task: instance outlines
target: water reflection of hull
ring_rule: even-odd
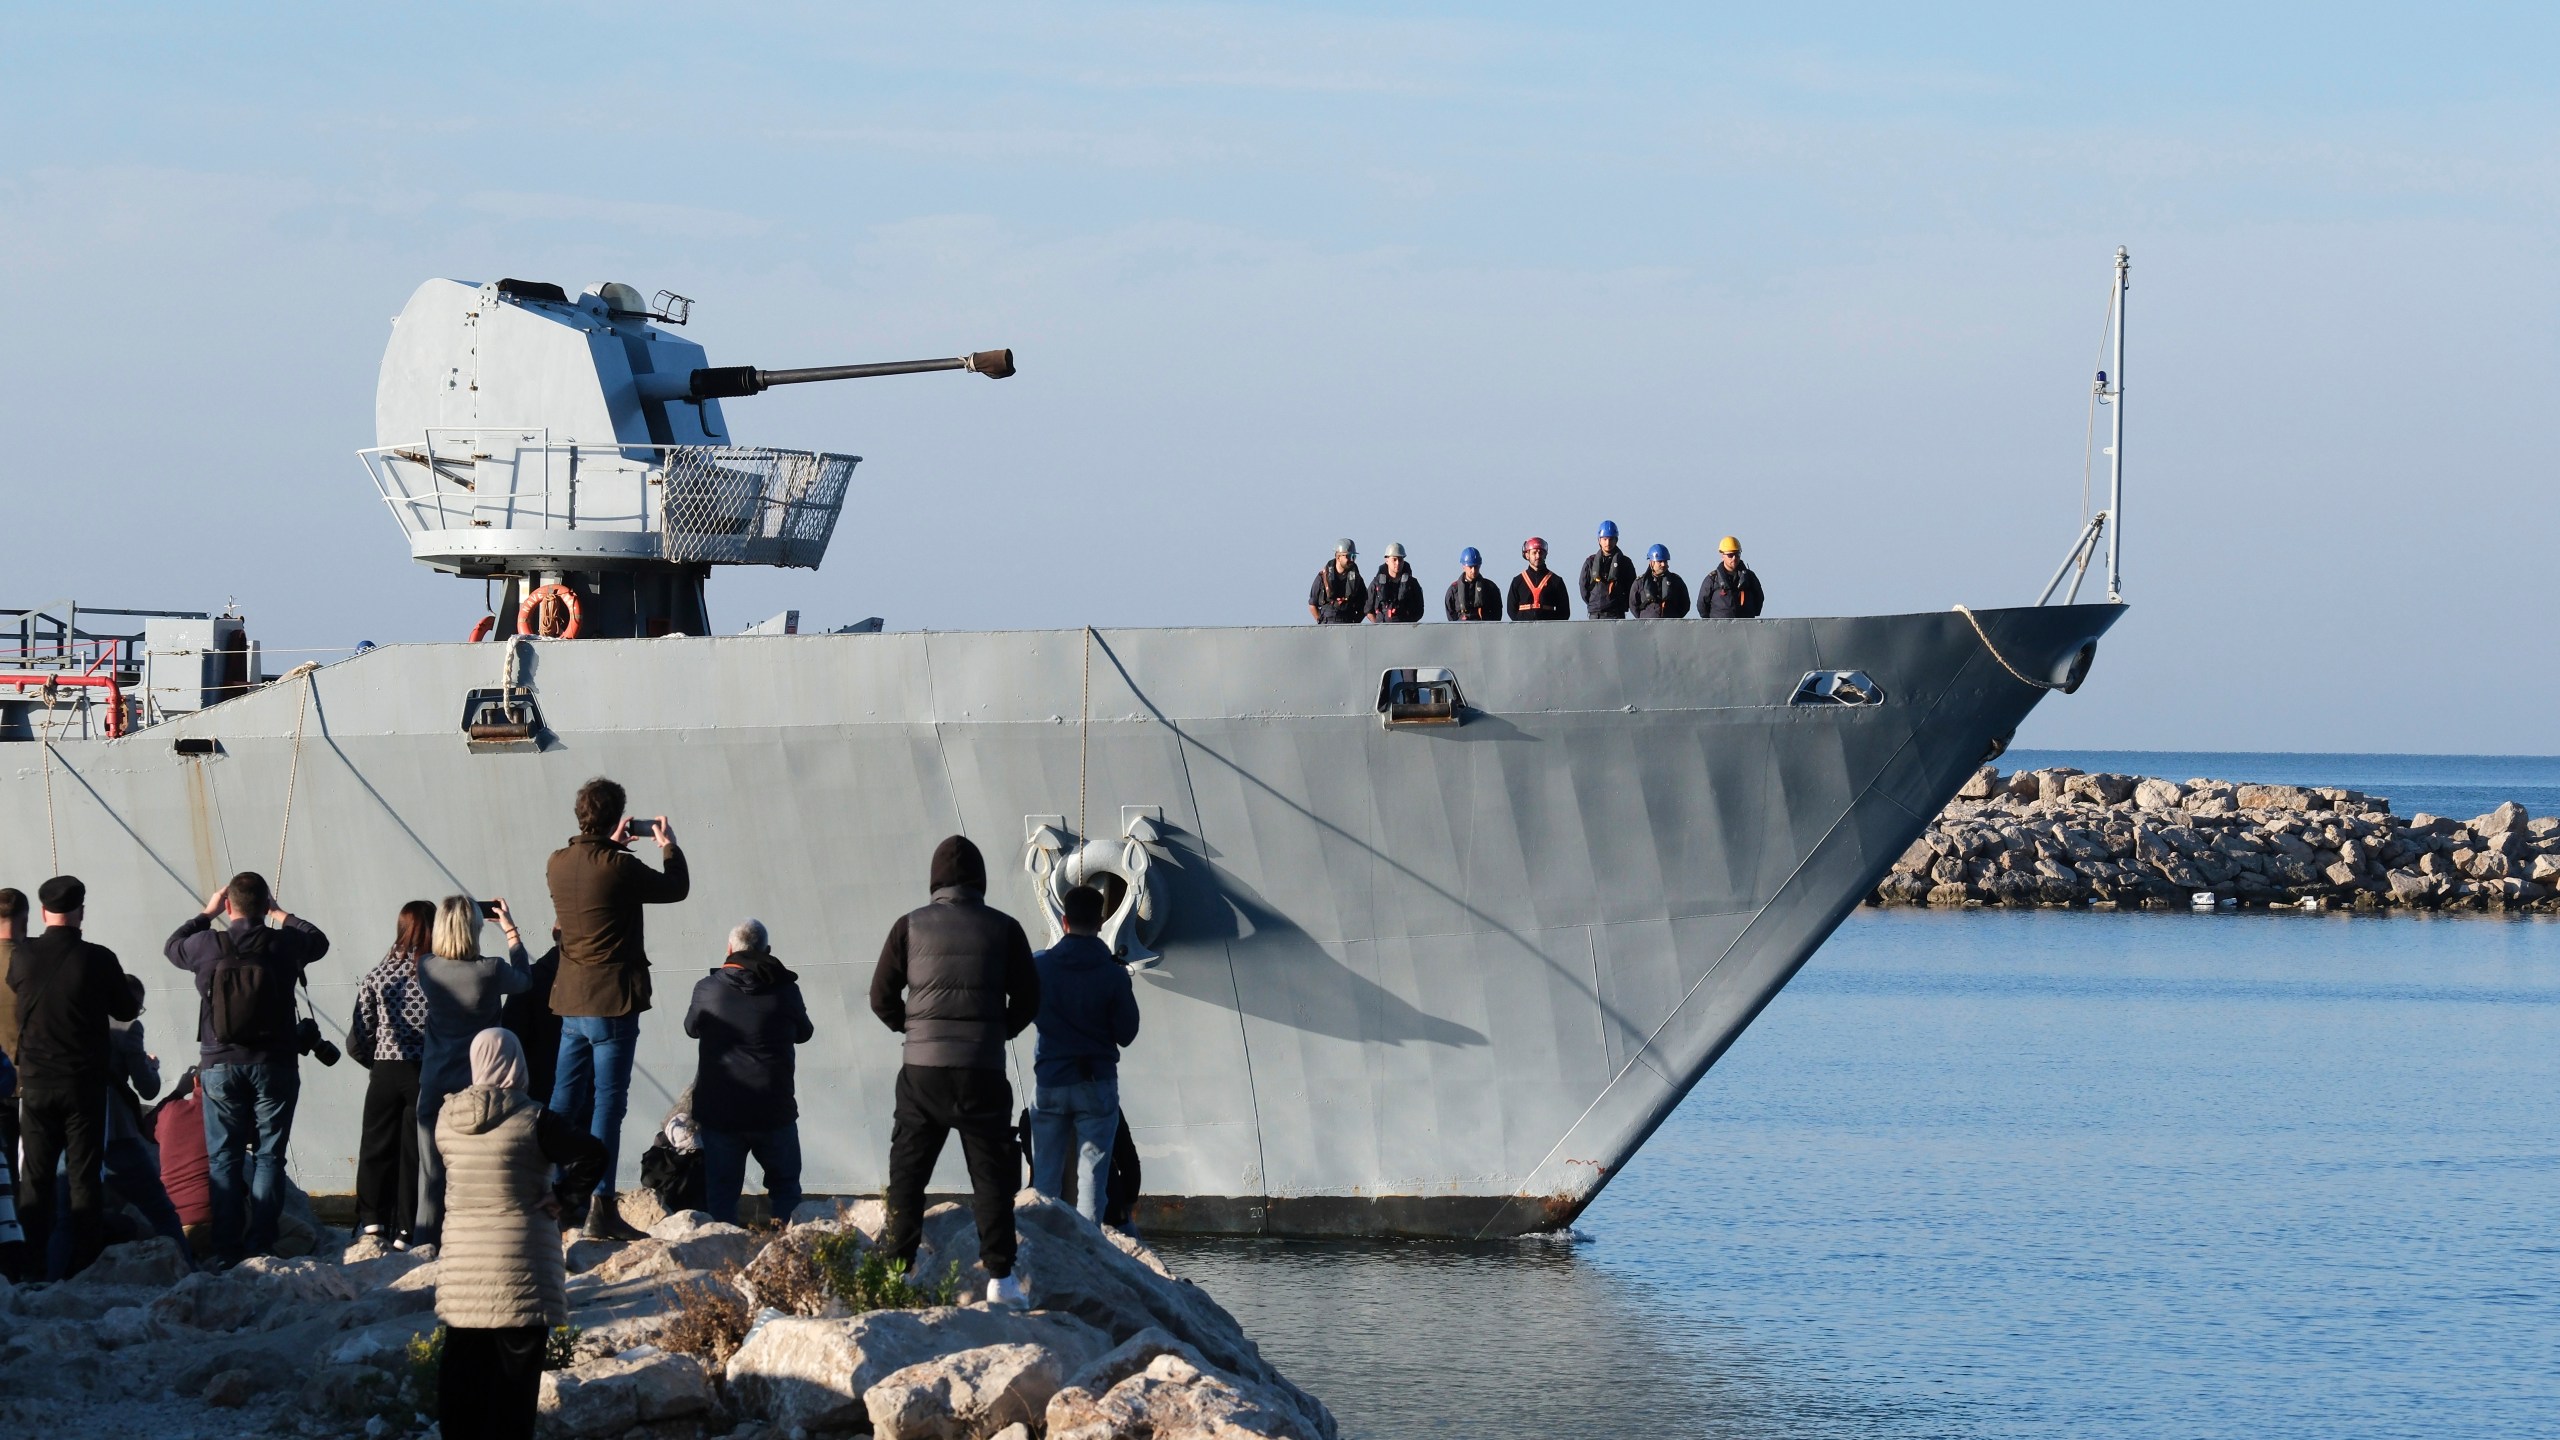
[[[1744,622],[1104,631],[1090,641],[1090,726],[1077,723],[1088,655],[1084,632],[693,638],[541,644],[526,670],[545,725],[540,746],[468,748],[456,724],[466,693],[499,682],[500,646],[394,646],[126,739],[58,745],[47,784],[37,747],[17,746],[0,785],[0,875],[40,876],[50,840],[93,893],[91,931],[155,984],[153,1016],[167,1054],[194,1002],[150,955],[205,891],[235,868],[275,868],[288,784],[294,794],[282,894],[340,938],[314,989],[334,1026],[402,900],[455,890],[508,895],[541,934],[543,858],[568,833],[567,796],[589,774],[616,775],[640,811],[675,816],[695,867],[695,899],[650,915],[660,1006],[644,1029],[633,1134],[688,1081],[692,1058],[675,1022],[691,982],[738,917],[763,917],[808,988],[821,1033],[802,1058],[800,1090],[811,1191],[855,1193],[880,1185],[897,1044],[866,1012],[872,950],[892,917],[921,900],[926,852],[942,833],[973,833],[996,860],[995,904],[1035,917],[1030,878],[1008,863],[1029,816],[1117,836],[1124,806],[1161,812],[1162,965],[1140,979],[1146,1029],[1122,1073],[1156,1223],[1171,1228],[1291,1233],[1519,1234],[1567,1223],[1787,980],[2040,693],[2010,676],[1959,615]],[[348,1188],[360,1088],[340,1074],[306,1087],[293,1164],[313,1190]],[[1983,623],[2012,663],[2043,675],[2121,613],[2091,606],[1985,613]],[[1385,729],[1375,713],[1381,672],[1399,666],[1449,666],[1465,690],[1465,724]],[[1881,705],[1789,705],[1807,672],[1861,669],[1883,687]],[[178,755],[175,737],[217,740],[213,755]]]

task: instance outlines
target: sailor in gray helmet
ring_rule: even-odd
[[[1353,540],[1345,538],[1338,541],[1333,559],[1321,570],[1311,586],[1308,603],[1311,616],[1318,624],[1358,624],[1364,619],[1368,606],[1368,589],[1358,572],[1356,546]]]
[[[1368,616],[1373,621],[1389,623],[1413,623],[1424,619],[1424,592],[1406,560],[1406,552],[1400,542],[1391,542],[1386,548],[1384,560],[1370,588]]]

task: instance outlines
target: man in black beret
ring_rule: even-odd
[[[57,876],[46,881],[37,892],[45,930],[15,945],[7,979],[16,999],[23,1168],[18,1177],[18,1208],[31,1266],[44,1263],[54,1222],[54,1175],[67,1159],[71,1249],[66,1275],[80,1272],[96,1257],[103,1245],[102,1171],[108,1089],[113,1065],[108,1022],[136,1018],[140,1004],[115,953],[81,938],[86,888],[76,877]]]

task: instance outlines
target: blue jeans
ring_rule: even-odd
[[[548,1108],[574,1126],[585,1126],[606,1150],[603,1175],[594,1194],[612,1198],[617,1188],[619,1137],[626,1111],[639,1031],[639,1014],[616,1017],[563,1017],[554,1091]]]
[[[207,1144],[213,1250],[219,1259],[235,1262],[250,1254],[270,1251],[276,1241],[283,1199],[286,1148],[300,1088],[296,1062],[289,1061],[207,1066],[199,1072],[205,1094],[203,1112]]]
[[[1071,1147],[1076,1159],[1076,1209],[1086,1218],[1098,1223],[1106,1205],[1109,1168],[1121,1120],[1116,1078],[1065,1085],[1037,1084],[1031,1118],[1033,1137],[1033,1188],[1044,1195],[1063,1196],[1067,1161]]]
[[[701,1128],[697,1130],[704,1169],[706,1211],[717,1221],[736,1224],[747,1159],[751,1154],[758,1164],[769,1197],[771,1218],[785,1224],[802,1199],[801,1181],[802,1157],[796,1122],[761,1131],[729,1131]]]

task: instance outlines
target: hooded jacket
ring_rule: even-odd
[[[108,1084],[113,1070],[108,1021],[134,1019],[141,1011],[114,952],[83,940],[77,926],[52,926],[36,937],[16,942],[8,976],[15,995],[19,1032],[15,1061],[20,1092],[45,1092]]]
[[[603,1147],[592,1136],[552,1115],[520,1091],[477,1084],[448,1096],[435,1123],[436,1146],[445,1166],[445,1206],[436,1287],[436,1314],[450,1328],[496,1329],[560,1325],[568,1318],[560,1224],[540,1209],[543,1198],[588,1195],[603,1173]],[[561,1173],[556,1189],[551,1175],[555,1165]]]
[[[814,1031],[796,976],[767,949],[736,952],[696,983],[684,1022],[685,1033],[698,1041],[698,1066],[693,1088],[693,1119],[698,1126],[728,1132],[761,1132],[796,1122],[795,1047],[812,1039]]]
[[[652,997],[648,958],[645,952],[643,906],[683,901],[689,894],[689,866],[679,846],[663,848],[664,871],[652,869],[623,844],[608,837],[580,835],[550,856],[546,876],[560,937],[561,964],[552,997],[553,1012],[560,1016],[619,1017],[650,1009]]]
[[[1039,1011],[1040,986],[1028,940],[1017,921],[985,905],[986,870],[976,845],[956,834],[937,846],[930,872],[932,901],[892,923],[871,983],[870,1004],[884,1026],[905,1033],[904,1063],[910,1066],[1005,1070],[1004,1042],[1029,1026]]]

